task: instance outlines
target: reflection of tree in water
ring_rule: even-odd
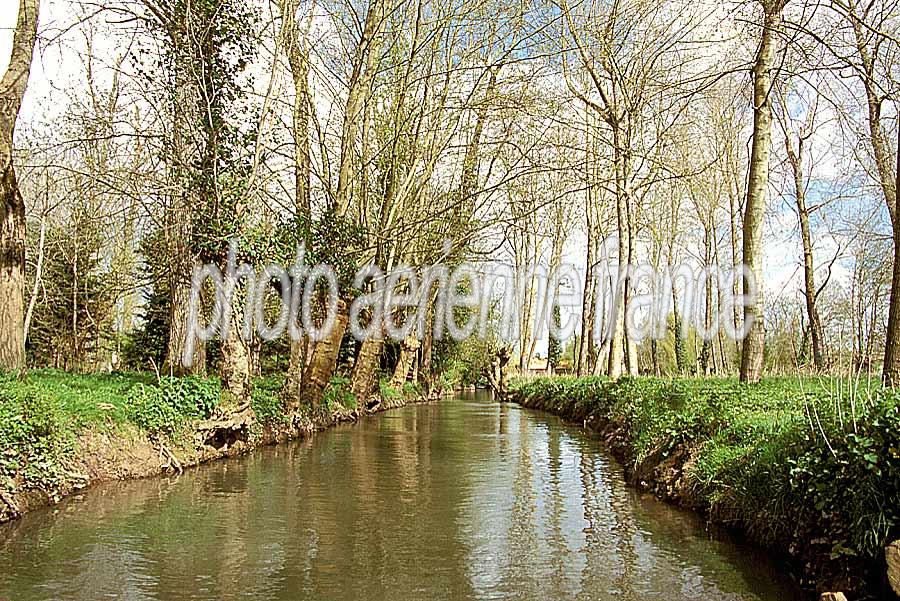
[[[250,457],[211,464],[178,477],[108,485],[85,492],[85,503],[65,502],[53,513],[40,511],[0,528],[0,595],[20,600],[55,598],[90,601],[105,596],[134,599],[238,599],[278,600],[347,598],[400,601],[437,598],[592,599],[753,599],[747,590],[762,590],[761,599],[791,599],[782,588],[760,584],[774,579],[761,560],[757,571],[741,571],[757,559],[739,547],[709,540],[700,525],[665,505],[649,502],[627,489],[618,470],[607,463],[595,444],[559,422],[509,405],[451,402],[397,411],[299,443],[259,451]]]
[[[512,503],[508,534],[505,538],[506,545],[502,551],[507,555],[504,559],[505,568],[503,578],[503,586],[512,588],[519,587],[530,592],[536,590],[540,584],[540,573],[537,563],[545,558],[534,557],[534,552],[538,545],[535,488],[534,476],[535,470],[531,444],[534,439],[528,419],[522,419],[521,412],[505,407],[509,421],[514,421],[515,430],[508,430],[501,440],[507,440],[511,448],[508,456],[514,463],[511,495]]]
[[[567,569],[567,564],[574,560],[566,543],[566,535],[563,529],[564,499],[561,483],[562,475],[561,448],[561,433],[559,429],[548,429],[547,446],[547,453],[549,461],[548,471],[550,499],[548,546],[551,575],[552,590],[559,591],[566,591]]]

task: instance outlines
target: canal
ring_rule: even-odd
[[[246,457],[212,463],[176,477],[107,484],[0,527],[0,600],[120,600],[483,600],[754,600],[781,601],[801,598],[772,560],[753,548],[708,531],[701,520],[626,487],[619,467],[590,436],[552,416],[478,397],[403,408],[329,430],[304,441],[259,450]]]

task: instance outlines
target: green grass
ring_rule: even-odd
[[[118,374],[96,374],[76,375],[56,370],[33,370],[22,380],[0,374],[0,401],[27,396],[41,396],[61,412],[71,427],[76,429],[91,426],[106,426],[128,422],[126,411],[128,393],[137,384],[153,385],[156,376],[140,373]]]
[[[773,545],[816,540],[830,560],[848,571],[853,561],[878,562],[886,543],[900,537],[900,392],[883,389],[877,381],[834,378],[772,378],[754,386],[742,385],[734,379],[625,379],[615,382],[600,378],[549,378],[513,382],[512,389],[528,404],[574,418],[626,424],[632,467],[653,452],[665,456],[679,446],[693,449],[695,460],[686,473],[693,494],[716,516],[743,526],[759,541]]]

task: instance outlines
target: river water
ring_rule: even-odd
[[[324,432],[304,441],[256,451],[248,457],[215,462],[173,478],[106,484],[0,528],[0,598],[11,601],[52,600],[368,600],[405,601],[506,599],[515,600],[788,600],[801,598],[766,555],[706,531],[701,520],[626,488],[620,469],[594,439],[554,417],[477,397],[404,408]]]

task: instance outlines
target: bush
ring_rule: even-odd
[[[349,389],[350,381],[347,377],[335,376],[330,379],[330,381],[323,394],[323,404],[326,409],[331,410],[339,406],[351,410],[357,408],[357,400],[355,396]]]
[[[398,390],[390,385],[390,378],[379,379],[379,390],[381,398],[387,401],[398,400],[402,395]]]

